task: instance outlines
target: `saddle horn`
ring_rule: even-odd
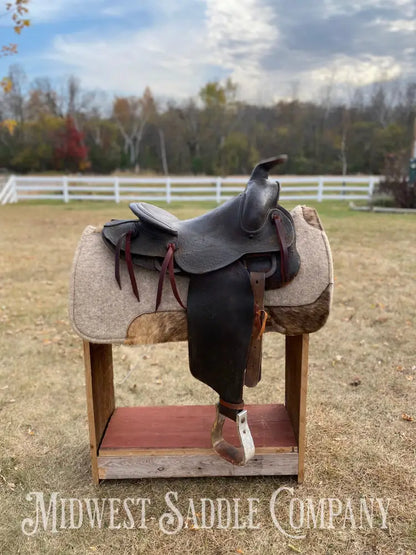
[[[250,177],[250,181],[254,180],[263,179],[267,179],[270,171],[274,166],[285,163],[289,157],[285,154],[283,154],[275,157],[269,158],[262,161],[257,164],[253,170]]]
[[[256,233],[262,227],[269,212],[277,206],[280,190],[280,185],[277,181],[273,183],[268,181],[269,171],[275,166],[283,163],[288,159],[287,155],[280,155],[259,162],[254,168],[246,187],[244,194],[244,202],[241,214],[241,227],[247,234]]]

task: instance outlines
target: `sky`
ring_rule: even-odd
[[[331,89],[336,94],[344,94],[380,81],[416,81],[416,0],[111,0],[29,0],[31,26],[18,37],[12,33],[9,17],[0,17],[1,45],[17,41],[19,52],[16,56],[0,59],[0,75],[5,75],[11,63],[19,64],[28,76],[28,82],[38,77],[49,77],[54,84],[74,75],[79,78],[83,89],[104,91],[114,95],[141,95],[148,85],[156,98],[182,100],[197,96],[200,89],[209,81],[222,81],[230,77],[238,86],[238,98],[243,101],[266,104],[287,98],[315,99]]]

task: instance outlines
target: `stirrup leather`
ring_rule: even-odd
[[[254,457],[255,453],[255,448],[252,436],[248,425],[247,416],[247,410],[242,410],[237,413],[236,418],[237,431],[241,443],[240,447],[236,447],[228,442],[223,437],[223,427],[226,417],[220,411],[220,404],[216,405],[216,417],[211,432],[211,437],[213,448],[222,458],[235,465],[244,466],[248,461]]]

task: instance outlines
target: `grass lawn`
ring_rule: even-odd
[[[335,291],[331,315],[326,326],[311,337],[308,392],[305,482],[299,486],[290,478],[233,478],[109,481],[96,488],[91,482],[81,339],[72,330],[67,317],[68,283],[73,254],[85,225],[101,225],[112,218],[131,218],[127,204],[81,202],[40,204],[34,203],[0,206],[0,554],[27,553],[147,553],[254,554],[279,553],[331,554],[410,554],[416,552],[416,216],[350,212],[345,204],[327,202],[316,204],[334,253]],[[187,367],[187,345],[179,343],[128,348],[118,346],[114,352],[116,396],[119,405],[214,403],[216,395],[192,378]],[[244,396],[247,403],[283,402],[283,337],[272,333],[265,335],[263,381]],[[204,516],[201,498],[226,498],[234,508],[239,497],[239,520],[222,529],[196,526]],[[80,527],[77,518],[70,519],[70,506],[86,498],[105,506],[103,527],[91,526],[86,511]],[[47,511],[50,498],[55,491],[59,515],[54,533],[51,515],[45,514],[46,530],[41,526],[33,535],[25,535],[36,528],[35,496],[29,492],[43,492]],[[164,534],[160,518],[169,510],[164,496],[175,491],[178,498],[170,497],[185,520],[176,534]],[[214,206],[176,203],[169,208],[182,218],[195,216]],[[324,499],[324,518],[313,525],[311,507],[319,510],[319,499]],[[269,502],[280,487],[295,488],[279,493],[272,516]],[[248,498],[255,498],[256,511],[250,526]],[[149,498],[143,524],[138,499]],[[113,497],[113,521],[109,516],[109,499]],[[124,502],[130,509],[135,521],[132,527]],[[329,521],[330,502],[334,519]]]

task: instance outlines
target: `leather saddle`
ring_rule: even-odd
[[[142,202],[129,204],[137,220],[113,220],[105,225],[102,232],[103,241],[115,252],[115,277],[121,289],[120,258],[125,258],[134,295],[140,301],[139,290],[132,265],[159,271],[159,279],[155,310],[159,307],[166,275],[168,276],[175,298],[187,312],[188,330],[189,364],[192,375],[215,390],[220,395],[216,417],[211,433],[213,447],[222,457],[234,464],[243,465],[254,456],[254,445],[248,425],[243,399],[243,386],[255,387],[261,377],[261,354],[262,338],[267,318],[263,299],[265,290],[283,287],[295,277],[300,267],[300,259],[297,251],[294,225],[290,213],[278,204],[280,184],[268,180],[269,170],[286,160],[287,156],[281,155],[260,162],[254,169],[244,192],[202,216],[182,221],[164,209]],[[230,418],[236,422],[241,445],[236,447],[225,440],[222,433],[225,418]],[[175,280],[175,274],[187,275],[190,279],[186,304],[180,297]]]

